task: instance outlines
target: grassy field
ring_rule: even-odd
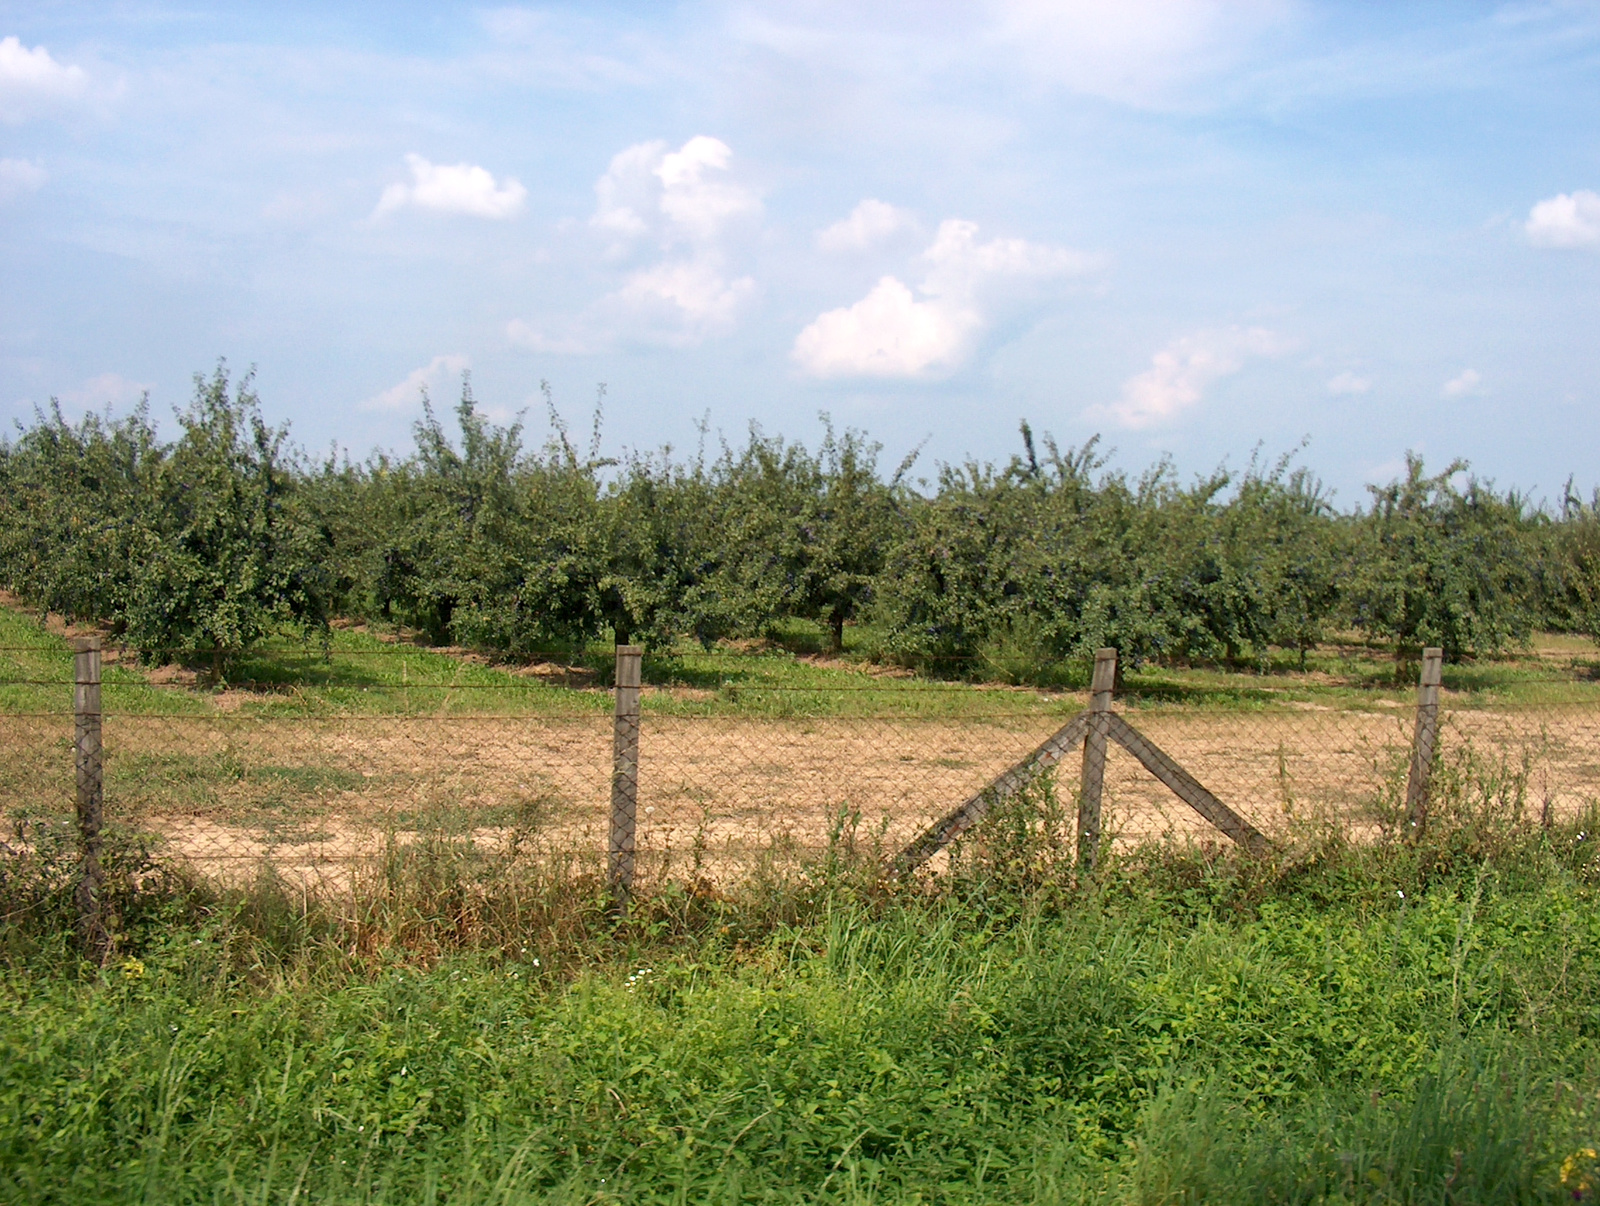
[[[1595,1200],[1600,1175],[1600,814],[1592,793],[1540,814],[1535,767],[1454,741],[1441,765],[1433,826],[1418,845],[1290,804],[1302,756],[1326,782],[1371,754],[1350,733],[1404,734],[1412,669],[1371,650],[1337,646],[1260,671],[1149,667],[1130,673],[1118,707],[1239,794],[1257,777],[1287,823],[1273,856],[1255,863],[1166,831],[1126,830],[1093,882],[1075,883],[1064,803],[1046,787],[990,818],[935,877],[893,887],[876,876],[888,830],[838,808],[831,784],[890,783],[923,811],[1083,705],[1072,680],[1048,689],[915,680],[856,656],[820,658],[804,642],[648,659],[646,795],[664,810],[641,831],[648,855],[674,806],[700,815],[700,839],[762,834],[735,876],[680,872],[647,880],[626,923],[608,913],[580,800],[550,786],[564,765],[601,808],[611,754],[604,655],[507,667],[350,628],[335,632],[330,656],[285,640],[268,644],[225,685],[116,660],[106,671],[108,805],[120,809],[107,852],[113,953],[87,962],[74,945],[75,840],[59,815],[70,800],[70,656],[62,633],[0,608],[0,720],[9,736],[0,794],[32,826],[0,856],[0,1203],[1065,1202],[1520,1203]],[[1483,721],[1538,715],[1544,763],[1587,775],[1592,742],[1557,751],[1547,724],[1595,694],[1593,647],[1553,637],[1519,657],[1446,669],[1449,699]],[[754,786],[782,791],[811,836],[775,858],[780,810],[737,811]],[[1239,736],[1269,722],[1296,739],[1243,762]],[[185,832],[247,851],[225,865],[181,844]],[[1111,816],[1135,792],[1115,760],[1107,774]],[[294,875],[333,850],[336,883]]]
[[[603,714],[609,710],[609,649],[498,664],[464,650],[431,650],[361,626],[335,629],[327,646],[280,637],[258,647],[235,667],[226,686],[211,687],[199,674],[141,667],[134,659],[107,653],[105,708],[126,713],[227,711],[256,716]],[[860,650],[870,635],[853,633],[841,657],[817,653],[817,634],[797,631],[775,641],[704,650],[690,643],[672,651],[647,651],[645,709],[662,715],[790,717],[1033,715],[1075,711],[1087,686],[1087,665],[1068,662],[1051,669],[1048,686],[1008,686],[1001,682],[934,680],[871,662]],[[1228,668],[1147,665],[1127,670],[1118,694],[1122,707],[1182,706],[1258,710],[1310,702],[1343,709],[1413,699],[1417,666],[1386,651],[1348,642],[1313,650],[1302,669],[1298,654],[1283,653],[1263,666]],[[1447,697],[1512,704],[1551,704],[1600,698],[1600,650],[1584,638],[1547,634],[1517,655],[1447,666],[1443,676]],[[0,606],[0,713],[51,711],[67,706],[63,688],[71,679],[71,662],[63,631],[15,608]],[[1002,667],[974,667],[982,677],[1003,678]]]
[[[1515,825],[1474,813],[1465,795],[1422,847],[1311,844],[1261,865],[1154,847],[1112,858],[1095,884],[1074,887],[1064,866],[1002,825],[937,884],[885,894],[841,852],[800,878],[712,896],[671,890],[639,901],[632,923],[610,923],[590,879],[496,877],[481,851],[448,843],[396,853],[337,918],[267,883],[223,897],[150,881],[124,898],[120,947],[102,968],[77,961],[62,889],[8,878],[0,946],[0,1201],[45,1203],[1218,1202],[1523,1203],[1592,1200],[1600,1133],[1600,904],[1590,827]]]

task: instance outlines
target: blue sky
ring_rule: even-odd
[[[1020,418],[1072,445],[1098,433],[1130,469],[1169,453],[1185,474],[1297,447],[1349,505],[1413,449],[1545,496],[1600,483],[1600,4],[1321,4],[1282,0],[852,4],[450,6],[0,4],[0,419],[23,419],[53,395],[70,415],[149,396],[158,418],[188,399],[195,370],[256,364],[263,405],[309,447],[406,447],[423,388],[448,403],[468,368],[482,408],[543,430],[542,380],[576,427],[604,382],[606,445],[694,447],[701,418],[737,441],[748,424],[814,441],[821,411],[882,441],[888,463],[926,439],[922,463],[1010,454]]]

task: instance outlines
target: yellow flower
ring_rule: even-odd
[[[145,966],[141,960],[131,957],[124,960],[120,965],[120,969],[125,979],[132,981],[142,979],[146,972]]]
[[[1597,1167],[1598,1156],[1595,1148],[1587,1147],[1574,1151],[1563,1162],[1560,1175],[1562,1187],[1576,1199],[1586,1199],[1594,1192],[1600,1171]]]

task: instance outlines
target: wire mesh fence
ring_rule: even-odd
[[[617,762],[616,725],[605,690],[590,687],[581,706],[510,714],[439,707],[323,713],[164,709],[108,689],[102,729],[105,826],[212,880],[240,883],[268,868],[283,880],[328,889],[344,889],[361,862],[427,835],[445,835],[487,850],[558,853],[605,867]],[[1088,694],[1062,693],[1036,711],[970,710],[954,714],[765,715],[695,713],[695,687],[645,690],[638,722],[635,858],[639,877],[722,882],[783,861],[802,866],[848,834],[887,858],[1024,758],[1088,703]],[[1417,708],[1392,698],[1359,704],[1305,702],[1260,709],[1113,705],[1131,725],[1257,830],[1277,838],[1307,820],[1337,825],[1359,840],[1401,823]],[[1440,758],[1469,757],[1499,767],[1531,816],[1572,816],[1600,796],[1600,692],[1591,700],[1538,705],[1444,701]],[[45,828],[73,823],[74,721],[69,681],[61,683],[58,708],[1,712],[0,802],[13,851]],[[1220,840],[1219,833],[1113,741],[1106,756],[1103,796],[1104,832],[1113,841]],[[1058,795],[1075,793],[1078,771],[1069,758],[1058,769]]]

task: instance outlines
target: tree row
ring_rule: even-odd
[[[913,481],[914,455],[889,473],[865,435],[828,427],[816,449],[753,430],[743,444],[688,458],[665,451],[600,457],[598,411],[593,439],[580,451],[552,406],[550,438],[531,448],[520,423],[500,427],[482,416],[465,382],[450,431],[429,406],[407,454],[317,461],[291,449],[286,428],[267,424],[248,376],[234,384],[223,367],[202,378],[172,440],[160,440],[146,408],[69,423],[54,405],[0,446],[0,582],[32,606],[104,624],[153,659],[209,660],[217,674],[265,634],[290,625],[315,636],[338,617],[395,623],[429,640],[519,656],[580,648],[600,638],[655,646],[765,636],[806,620],[837,649],[852,626],[865,653],[937,673],[1026,679],[1041,667],[1115,645],[1126,660],[1260,661],[1274,649],[1306,652],[1333,631],[1354,631],[1402,650],[1437,644],[1453,659],[1513,649],[1540,628],[1600,635],[1600,509],[1568,492],[1554,509],[1470,476],[1459,462],[1430,474],[1419,458],[1353,510],[1337,510],[1315,476],[1289,458],[1183,482],[1165,461],[1136,477],[1108,469],[1094,441],[1066,451],[1022,425],[1019,451],[1006,462],[946,464]]]

